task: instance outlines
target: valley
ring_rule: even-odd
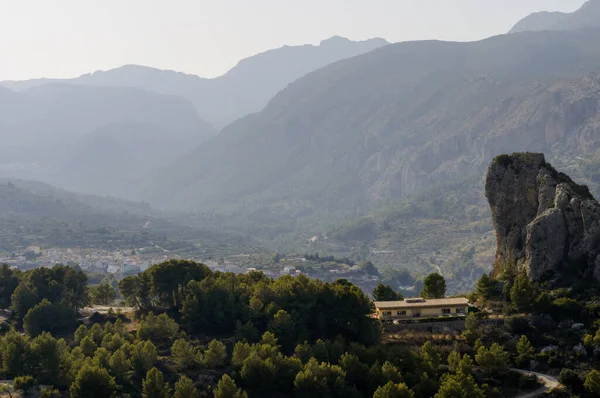
[[[267,267],[276,253],[292,259],[311,252],[345,258],[354,263],[370,261],[381,271],[409,272],[417,282],[433,270],[446,276],[451,293],[467,293],[482,274],[490,270],[495,245],[490,212],[481,186],[489,162],[499,153],[517,151],[543,151],[550,162],[598,194],[600,53],[595,49],[600,33],[594,17],[598,1],[592,1],[576,12],[555,17],[571,21],[556,29],[545,23],[518,22],[510,33],[472,42],[412,41],[391,44],[380,38],[357,42],[336,36],[317,45],[280,47],[243,60],[223,76],[211,79],[135,65],[87,74],[71,79],[41,79],[0,82],[0,117],[3,135],[12,138],[0,157],[0,175],[7,181],[39,180],[54,187],[39,213],[10,206],[0,219],[2,251],[11,255],[31,246],[61,249],[89,248],[114,253],[143,248],[207,262],[243,255],[259,256],[235,265],[242,267]],[[119,197],[130,201],[108,209],[101,201]],[[74,199],[61,209],[47,201]],[[94,206],[79,206],[90,199]]]
[[[307,0],[303,2],[214,0],[165,2],[125,1],[5,2],[0,17],[0,52],[9,62],[0,63],[0,398],[600,398],[600,149],[600,0],[545,1],[330,1]]]

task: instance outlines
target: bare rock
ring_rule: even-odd
[[[583,275],[592,275],[600,281],[600,205],[589,192],[586,186],[578,185],[566,175],[557,171],[546,162],[543,154],[529,153],[517,153],[495,157],[489,167],[486,182],[486,196],[490,204],[497,242],[497,249],[494,265],[495,276],[508,272],[513,274],[525,270],[533,280],[539,280],[549,273],[558,273],[569,268]]]
[[[553,345],[551,345],[544,347],[541,351],[541,353],[547,354],[558,350],[558,347]]]
[[[558,208],[554,208],[546,211],[539,216],[527,226],[525,262],[526,269],[533,280],[538,280],[547,272],[555,269],[562,263],[567,242],[568,234],[563,211]]]
[[[582,343],[581,343],[576,346],[573,347],[573,352],[578,355],[583,356],[587,356],[587,351],[585,347],[584,347]]]
[[[582,323],[573,323],[575,324],[571,325],[571,329],[576,331],[583,330],[585,327],[586,326]]]

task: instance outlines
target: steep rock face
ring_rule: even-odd
[[[596,277],[600,281],[600,205],[592,196],[586,186],[577,185],[567,175],[558,172],[546,162],[543,154],[527,153],[515,153],[511,155],[501,155],[494,159],[489,167],[486,182],[486,196],[490,204],[497,242],[497,249],[494,267],[494,274],[515,273],[524,269],[534,281],[552,273],[573,272]]]

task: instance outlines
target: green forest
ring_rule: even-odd
[[[189,261],[173,260],[155,265],[144,272],[118,281],[118,294],[108,285],[90,285],[81,269],[61,265],[23,272],[4,266],[0,269],[0,304],[6,317],[1,325],[0,352],[1,390],[8,396],[75,397],[139,397],[150,398],[191,397],[386,397],[443,398],[466,397],[510,397],[540,388],[536,377],[515,371],[535,365],[536,371],[559,374],[563,388],[554,391],[552,396],[598,397],[600,382],[594,351],[600,346],[600,307],[590,297],[597,293],[582,285],[575,299],[567,298],[567,291],[547,291],[519,275],[500,283],[484,275],[469,299],[484,308],[501,307],[501,316],[491,317],[484,311],[469,313],[462,333],[396,332],[373,317],[374,305],[370,297],[356,286],[342,279],[329,283],[301,276],[271,279],[258,272],[243,274],[213,272],[205,265]],[[423,297],[443,297],[446,289],[444,278],[434,273],[425,279]],[[92,303],[112,304],[117,294],[126,305],[82,318],[81,310]],[[380,285],[374,291],[375,298],[400,300],[403,297],[389,286]],[[584,342],[578,353],[567,348],[582,338]],[[562,325],[568,319],[584,325],[576,329]],[[556,350],[541,350],[552,343]]]

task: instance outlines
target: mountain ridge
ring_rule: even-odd
[[[388,126],[377,126],[377,135],[360,136],[367,131],[360,125],[351,126],[357,145],[368,151],[377,150],[382,156],[389,151],[390,138],[385,135],[409,122],[422,120],[421,113],[443,101],[451,100],[450,90],[462,90],[466,77],[460,74],[471,74],[467,81],[473,92],[464,94],[477,96],[500,95],[507,89],[504,81],[548,77],[568,71],[576,74],[579,67],[598,66],[600,53],[588,58],[577,42],[580,38],[588,43],[599,36],[598,31],[569,34],[569,40],[561,42],[562,33],[525,34],[520,37],[504,36],[473,43],[415,42],[392,45],[371,53],[333,64],[314,72],[295,82],[272,99],[262,112],[234,123],[199,148],[202,159],[211,159],[213,166],[210,170],[221,171],[224,167],[231,173],[250,172],[245,162],[250,156],[274,165],[251,172],[257,175],[270,171],[276,174],[282,165],[273,161],[281,151],[294,147],[296,152],[329,150],[336,151],[337,143],[348,139],[342,132],[350,127],[341,125],[332,130],[322,118],[331,118],[332,109],[326,110],[322,106],[332,106],[341,118],[342,109],[352,107],[351,119],[358,123],[369,119],[378,106],[382,112],[386,107]],[[220,152],[232,144],[244,149],[223,164],[219,164]],[[427,137],[415,130],[401,135],[412,146],[420,146]],[[366,154],[359,157],[347,158],[347,165],[356,168],[359,162],[382,162]],[[448,128],[433,120],[420,128],[437,129],[439,135]],[[414,192],[408,180],[398,184],[398,194]],[[465,117],[472,109],[459,101],[452,106]],[[407,90],[424,90],[421,104],[413,96],[405,95]],[[529,65],[554,60],[544,71],[534,69]],[[199,169],[190,165],[180,167],[181,172],[177,178],[185,178],[185,172]],[[498,57],[499,50],[510,49],[515,57]],[[377,175],[363,174],[359,179],[377,182]],[[405,107],[403,114],[404,122],[390,110]],[[220,185],[235,189],[240,184],[224,182],[219,176]],[[358,96],[369,96],[371,109],[359,105],[365,101]],[[321,121],[319,127],[309,124],[308,116]],[[383,89],[393,78],[396,91]],[[429,173],[436,169],[423,164],[422,173]],[[570,58],[569,62],[561,61],[562,56],[557,56],[555,50]],[[403,64],[404,70],[403,77],[394,68]],[[279,117],[289,110],[292,114],[284,121]],[[203,189],[211,189],[206,184],[206,174],[202,177]],[[441,149],[436,145],[426,150],[434,153]],[[493,78],[484,77],[490,70],[496,71]],[[331,165],[322,164],[322,170],[331,170]],[[299,131],[312,132],[309,139]],[[525,37],[531,38],[528,43],[524,44]],[[189,181],[183,185],[191,186],[193,182]],[[411,56],[411,63],[404,63]],[[495,48],[499,44],[505,48]]]
[[[531,14],[518,22],[511,29],[508,33],[514,33],[526,31],[561,30],[572,30],[586,28],[595,28],[600,27],[600,0],[588,0],[577,10],[571,13],[543,11]]]
[[[141,170],[145,174],[156,166],[163,166],[217,132],[210,125],[199,117],[191,103],[180,97],[165,95],[130,87],[93,87],[73,84],[49,83],[20,92],[15,92],[7,89],[0,91],[0,119],[3,125],[0,134],[4,144],[0,149],[0,175],[40,180],[71,189],[117,196],[131,197],[135,190],[132,184],[119,182],[122,173],[128,174],[138,167],[116,171],[106,179],[98,180],[85,175],[80,180],[85,186],[70,178],[76,173],[84,173],[87,163],[98,157],[104,162],[111,156],[112,149],[108,146],[102,152],[100,147],[88,146],[86,151],[81,151],[92,136],[108,135],[107,126],[124,126],[118,134],[112,134],[113,149],[118,149],[119,143],[128,142],[122,159],[133,158],[146,144],[155,143],[142,164],[150,170]],[[138,173],[133,179],[141,179],[142,174]],[[103,166],[99,168],[105,171],[111,168]],[[73,163],[75,157],[80,159]]]
[[[0,85],[17,90],[55,81],[104,86],[131,86],[161,93],[180,96],[192,102],[200,116],[217,127],[221,127],[245,115],[259,111],[276,93],[298,78],[330,63],[364,53],[388,44],[384,39],[375,38],[362,41],[355,41],[335,36],[322,41],[319,45],[284,46],[266,51],[239,61],[234,67],[222,75],[215,78],[203,78],[196,75],[136,65],[125,65],[119,68],[85,74],[74,79],[42,79],[19,82],[15,81],[0,82]]]

